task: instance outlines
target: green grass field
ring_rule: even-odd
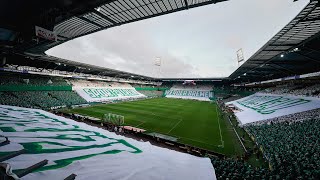
[[[242,150],[228,122],[220,114],[220,112],[215,103],[187,100],[163,98],[156,98],[154,99],[150,99],[112,104],[104,104],[83,108],[68,110],[66,111],[70,112],[95,117],[102,119],[104,114],[111,113],[121,115],[125,117],[125,124],[147,130],[147,132],[154,132],[178,138],[178,142],[184,143],[203,148],[228,155],[236,155],[241,154]]]

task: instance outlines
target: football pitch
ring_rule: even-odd
[[[165,98],[155,98],[153,99],[149,99],[111,104],[102,104],[89,107],[72,109],[67,111],[73,113],[90,116],[102,119],[105,114],[111,113],[124,116],[125,125],[141,128],[146,130],[146,133],[154,132],[177,138],[177,141],[183,143],[202,148],[229,155],[238,155],[242,150],[230,125],[221,115],[220,111],[215,103],[205,102],[192,100],[188,100]]]

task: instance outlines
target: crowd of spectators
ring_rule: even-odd
[[[199,84],[201,85],[184,84],[186,85],[179,83],[174,84],[171,88],[172,89],[181,89],[196,90],[212,90],[213,88],[213,86],[209,84],[203,85]]]
[[[259,92],[266,93],[268,93],[282,95],[288,95],[303,96],[307,96],[320,98],[320,84],[316,83],[308,84],[299,84],[288,83],[284,84],[278,85],[274,87],[270,87],[265,89]]]
[[[0,86],[11,86],[15,87],[8,91],[4,91],[0,92],[0,104],[18,106],[22,107],[35,108],[49,109],[55,107],[67,106],[86,103],[86,101],[74,92],[65,90],[63,91],[48,91],[40,90],[44,87],[55,87],[68,86],[71,88],[67,81],[60,77],[42,76],[39,75],[25,74],[6,72],[1,72]],[[37,88],[31,91],[23,90],[18,87],[23,87],[26,86],[32,86]]]
[[[269,163],[269,170],[266,169],[262,170],[261,168],[253,170],[248,165],[242,164],[242,161],[214,159],[212,162],[215,168],[217,177],[219,179],[320,179],[320,126],[320,108],[311,110],[264,120],[244,126],[244,128],[256,143],[256,145],[261,151],[264,157]],[[293,89],[285,88],[282,87],[278,87],[274,92],[281,94],[288,92],[293,92]],[[312,85],[310,89],[315,89],[316,85]],[[250,171],[252,175],[248,175],[246,172]],[[292,88],[298,89],[298,87],[296,86]]]
[[[210,157],[218,179],[320,179],[320,109],[316,109],[310,111],[302,112],[269,119],[245,126],[246,131],[252,136],[262,151],[264,156],[270,162],[270,169],[254,167],[240,160],[230,159],[225,159]],[[86,103],[86,101],[73,91],[10,91],[6,92],[0,92],[0,104],[34,108],[48,109],[55,107],[67,106]],[[119,87],[128,88],[133,86],[126,83],[79,80],[69,80],[68,82],[61,78],[53,78],[38,76],[27,76],[23,75],[19,76],[5,75],[0,78],[0,85],[21,85],[44,86],[62,86],[70,84],[80,87]],[[284,84],[269,88],[259,92],[278,94],[287,94],[291,95],[320,97],[320,85],[316,84]],[[191,89],[212,90],[213,87],[209,85],[197,85],[193,86],[178,84],[173,84],[172,89]],[[163,91],[138,91],[149,97],[157,97],[162,96]],[[113,131],[120,131],[110,124],[107,128]],[[237,98],[241,96],[230,96],[229,98]],[[225,89],[220,90],[225,92]]]
[[[245,162],[241,160],[229,159],[224,159],[216,157],[210,157],[211,161],[214,167],[216,176],[218,180],[224,180],[228,179],[231,180],[235,179],[235,180],[239,179],[240,180],[245,179],[249,180],[250,179],[277,179],[276,176],[272,177],[271,172],[267,169],[266,168],[254,167]]]
[[[131,85],[127,83],[115,82],[97,81],[80,80],[75,79],[71,79],[67,81],[73,85],[73,86],[78,87],[107,87],[126,88],[132,88],[132,86]]]
[[[55,77],[54,78],[47,76],[32,75],[22,74],[2,73],[0,75],[1,76],[0,81],[0,86],[5,85],[12,85],[17,86],[21,85],[36,86],[68,86],[68,84],[63,78]]]
[[[150,97],[162,97],[163,95],[163,91],[155,91],[141,90],[142,91],[139,90],[138,92],[145,95],[145,96]]]
[[[255,140],[262,150],[264,155],[270,164],[272,174],[276,174],[282,179],[320,179],[320,145],[319,147],[320,139],[320,123],[319,112],[312,111],[305,117],[301,113],[294,118],[293,115],[279,118],[280,120],[258,125],[250,125],[246,127],[247,131],[255,138]]]
[[[320,118],[320,109],[314,109],[312,110],[306,111],[282,116],[277,117],[264,120],[255,122],[250,124],[251,125],[262,125],[267,123],[268,124],[275,123],[288,122],[289,124],[292,122],[298,121],[302,121],[310,119],[316,119]]]
[[[22,107],[35,108],[49,109],[53,107],[70,106],[70,105],[83,104],[87,103],[86,101],[74,92],[72,91],[19,91],[15,92],[0,92],[0,104],[7,105],[18,106]]]

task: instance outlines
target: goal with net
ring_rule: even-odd
[[[116,114],[110,113],[106,113],[108,114],[104,114],[104,116],[102,120],[103,123],[108,123],[120,126],[124,124],[124,116]]]

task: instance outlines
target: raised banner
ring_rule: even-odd
[[[226,103],[228,105],[232,105],[236,106],[239,110],[235,114],[239,121],[244,125],[250,123],[256,122],[286,115],[307,111],[315,109],[320,108],[320,99],[312,97],[291,96],[287,95],[286,96],[282,95],[278,95],[261,93],[256,93],[256,94],[234,101]]]
[[[93,87],[77,87],[73,89],[82,97],[87,101],[90,102],[97,102],[113,100],[118,100],[132,98],[141,98],[146,97],[146,96],[140,93],[133,88],[117,88]]]
[[[6,154],[25,149],[26,153],[2,162],[9,164],[13,170],[22,170],[31,166],[43,160],[48,159],[48,164],[27,175],[22,178],[24,180],[37,180],[39,179],[52,180],[64,179],[72,174],[76,174],[76,179],[81,180],[130,179],[145,180],[176,179],[193,180],[195,179],[208,180],[216,179],[214,170],[209,158],[202,158],[171,150],[154,146],[147,142],[143,142],[117,135],[103,129],[91,126],[68,119],[40,110],[10,106],[0,105],[0,134],[9,138],[11,144],[1,146],[0,150],[0,154]],[[4,141],[4,138],[0,136],[0,142]]]
[[[213,96],[213,92],[208,90],[197,90],[179,89],[170,89],[165,92],[165,97],[172,98],[190,99],[194,99],[204,101],[210,101],[210,97],[211,99]]]
[[[43,28],[38,26],[35,26],[35,32],[36,36],[42,38],[52,41],[57,41],[57,36],[54,32]]]

